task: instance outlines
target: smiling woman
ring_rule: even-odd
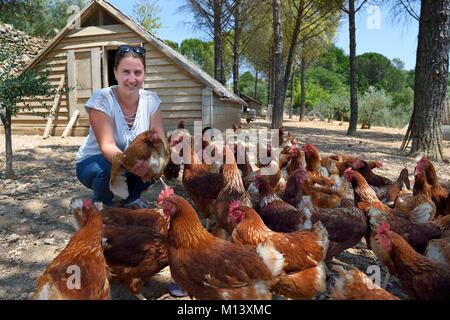
[[[120,45],[117,50],[115,58],[114,75],[117,81],[117,85],[101,89],[95,92],[86,103],[85,107],[89,116],[90,127],[88,136],[80,148],[76,158],[77,165],[76,170],[79,181],[94,192],[93,201],[98,201],[110,207],[113,203],[113,194],[110,190],[109,185],[111,170],[111,165],[113,158],[124,151],[137,135],[151,128],[155,129],[159,137],[166,143],[161,113],[159,109],[160,100],[154,92],[141,89],[145,78],[145,48],[125,45]],[[129,191],[129,195],[125,202],[125,206],[136,205],[140,207],[146,207],[145,202],[140,199],[140,194],[150,186],[150,182],[141,181],[149,170],[149,163],[144,160],[138,160],[135,166],[129,170],[126,177]]]

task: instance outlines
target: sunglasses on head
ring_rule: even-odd
[[[133,51],[138,54],[141,55],[145,55],[146,50],[144,47],[136,46],[122,45],[118,47],[118,51],[122,54],[125,54],[131,51]]]

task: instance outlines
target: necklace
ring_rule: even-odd
[[[125,111],[122,105],[120,97],[117,91],[116,90],[115,94],[119,103],[120,107],[126,123],[129,128],[131,128],[134,124],[134,123],[136,116],[137,110],[137,106],[135,111],[130,113],[127,115],[126,116]]]
[[[126,115],[124,114],[126,113],[122,112],[124,116],[125,121],[129,128],[131,128],[134,124],[135,119],[136,115],[136,113],[137,111],[134,112],[129,114],[130,115]]]

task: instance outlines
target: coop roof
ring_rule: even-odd
[[[247,103],[236,95],[232,93],[224,86],[196,65],[156,36],[145,29],[127,16],[114,6],[108,2],[103,0],[93,0],[68,22],[66,26],[49,42],[31,62],[25,70],[27,70],[37,65],[44,56],[57,45],[60,40],[71,30],[77,21],[81,21],[90,13],[93,6],[99,6],[104,10],[109,13],[121,23],[122,23],[134,31],[156,48],[166,55],[170,59],[188,73],[200,82],[207,87],[211,88],[214,93],[221,99],[229,101],[236,104],[247,106]]]

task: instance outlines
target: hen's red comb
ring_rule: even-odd
[[[85,199],[83,202],[83,208],[86,208],[92,204],[92,201],[89,199]]]
[[[171,196],[174,195],[174,191],[173,189],[169,187],[162,190],[159,195],[157,201],[160,206],[162,203],[166,198]]]
[[[229,206],[229,212],[233,212],[233,211],[241,206],[241,204],[240,200],[232,200]]]
[[[384,223],[378,224],[377,229],[377,234],[384,234],[385,232],[390,230],[390,224],[385,222]]]
[[[349,168],[345,169],[344,174],[351,174],[353,170],[352,169],[351,167],[347,167]]]

